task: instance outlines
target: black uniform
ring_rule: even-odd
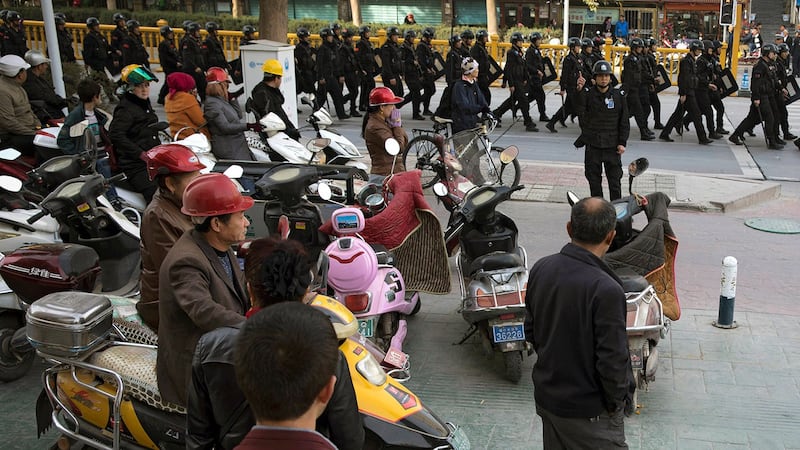
[[[24,58],[25,53],[29,50],[26,44],[26,39],[24,29],[20,28],[7,27],[3,33],[2,46],[2,55],[17,55]]]
[[[548,120],[546,115],[545,94],[543,89],[542,76],[539,75],[544,73],[544,68],[543,57],[539,48],[534,45],[530,45],[525,55],[526,63],[529,78],[528,103],[536,100],[540,116],[540,120]]]
[[[160,64],[165,74],[165,78],[172,73],[179,71],[180,56],[173,39],[164,39],[159,43],[158,51]],[[163,105],[169,88],[165,80],[160,90],[158,98],[158,103]]]
[[[224,69],[228,69],[230,68],[223,49],[222,44],[218,38],[209,34],[203,42],[202,41],[201,47],[207,68],[214,67],[219,67]]]
[[[359,100],[359,109],[365,112],[369,104],[369,94],[376,86],[374,77],[377,71],[377,66],[375,60],[375,52],[370,41],[362,37],[356,44],[355,51],[359,66],[364,72],[361,77],[361,87],[360,85],[361,94]]]
[[[698,79],[696,73],[696,64],[695,59],[690,52],[680,61],[678,83],[679,96],[685,96],[685,101],[681,103],[680,98],[675,110],[671,116],[660,136],[663,140],[670,140],[669,135],[672,129],[676,129],[683,126],[683,121],[684,113],[687,113],[695,128],[700,143],[705,145],[709,143],[705,130],[702,124],[701,115],[695,96],[695,90],[698,84]]]
[[[782,60],[779,55],[775,62],[777,67],[776,75],[778,79],[778,84],[775,95],[777,107],[778,115],[776,119],[776,136],[779,126],[782,131],[785,140],[790,140],[794,138],[789,131],[788,116],[788,111],[786,105],[786,99],[783,92],[789,83],[790,59]]]
[[[695,96],[701,113],[706,119],[706,124],[709,135],[715,135],[715,130],[713,111],[711,105],[711,98],[709,94],[710,88],[708,87],[712,84],[714,77],[714,57],[705,53],[699,56],[696,61],[698,83],[695,89]]]
[[[547,127],[550,131],[555,131],[554,125],[557,121],[562,123],[575,109],[573,104],[577,93],[577,81],[582,73],[581,68],[582,65],[578,55],[571,51],[563,60],[560,82],[560,90],[566,92],[566,97],[564,100],[563,105],[549,121]]]
[[[463,60],[463,56],[460,49],[453,47],[448,51],[446,62],[445,77],[447,85],[442,94],[439,105],[434,115],[440,117],[449,118],[453,115],[451,113],[452,101],[452,90],[455,83],[461,79],[462,75],[461,64]]]
[[[404,93],[401,77],[403,70],[403,59],[399,45],[390,38],[384,44],[381,48],[381,62],[382,60],[381,74],[384,86],[389,87],[396,96],[403,97]],[[394,85],[390,84],[392,80],[396,81]]]
[[[501,104],[495,111],[495,116],[499,118],[509,109],[513,108],[521,111],[526,126],[533,123],[530,117],[529,110],[529,102],[527,101],[528,81],[528,71],[522,48],[513,43],[512,46],[506,53],[506,63],[504,71],[504,77],[508,84],[509,88],[514,90],[510,94],[508,99]]]
[[[663,129],[663,125],[660,120],[661,116],[661,106],[658,94],[654,89],[648,89],[649,102],[653,115],[655,124],[654,129]],[[651,52],[648,51],[646,57],[646,61],[654,77],[658,74],[658,64],[655,55]]]
[[[622,90],[625,92],[628,105],[629,113],[634,117],[639,128],[641,136],[643,139],[648,137],[647,125],[641,103],[640,94],[640,90],[642,82],[642,67],[639,55],[631,51],[625,59],[623,63],[622,82]]]
[[[71,33],[67,29],[61,30],[57,30],[57,36],[59,49],[59,53],[61,58],[62,63],[67,62],[76,62],[76,58],[73,47],[73,41]]]
[[[621,198],[621,181],[622,173],[621,157],[617,149],[618,144],[626,147],[630,132],[629,117],[625,97],[619,89],[609,88],[606,92],[602,92],[595,86],[585,88],[577,94],[577,98],[575,111],[579,118],[581,129],[581,134],[575,144],[577,148],[585,145],[585,177],[589,183],[591,196],[603,197],[602,182],[602,173],[604,167],[609,187],[611,201]]]
[[[409,40],[405,40],[403,44],[400,48],[402,57],[403,75],[406,85],[409,91],[400,106],[410,102],[412,103],[413,118],[417,119],[420,118],[420,107],[422,100],[422,95],[421,68],[417,59],[417,55],[415,49]]]
[[[181,41],[181,49],[182,71],[193,76],[201,100],[205,100],[205,90],[206,84],[204,72],[207,68],[198,38],[191,35],[186,35]]]
[[[721,76],[723,70],[719,60],[719,55],[715,55],[711,57],[714,66],[713,71],[713,79],[712,83],[717,87],[717,90],[710,90],[709,93],[711,103],[716,112],[716,129],[714,130],[718,135],[728,134],[728,131],[723,128],[723,119],[725,110],[720,91],[723,87],[721,80]]]
[[[299,41],[294,50],[295,66],[295,72],[297,80],[297,88],[298,92],[311,93],[315,93],[316,72],[315,61],[316,49],[311,46],[309,42],[305,41]]]
[[[258,120],[271,112],[279,116],[286,126],[285,133],[293,139],[299,140],[300,134],[293,122],[291,122],[282,106],[284,102],[284,97],[279,89],[266,85],[263,81],[256,85],[252,92],[252,105],[255,110]]]
[[[358,98],[360,84],[361,68],[356,57],[352,42],[349,42],[343,42],[339,49],[339,53],[344,69],[345,84],[348,90],[348,95],[344,98],[344,102],[350,101],[351,116],[357,115],[357,107],[356,102]]]
[[[133,33],[129,33],[124,39],[121,44],[123,54],[122,57],[122,67],[132,64],[138,64],[149,68],[149,56],[142,40],[141,35],[138,36]]]
[[[338,53],[338,44],[335,39],[331,42],[325,42],[318,48],[316,61],[318,85],[318,102],[325,103],[328,92],[331,95],[337,115],[340,119],[344,119],[348,117],[344,108],[344,100],[342,92],[342,86],[339,81],[339,78],[344,76],[343,66]]]
[[[478,64],[479,74],[477,80],[478,86],[483,94],[488,105],[491,105],[491,95],[489,78],[490,56],[486,49],[485,44],[481,41],[476,41],[475,45],[471,46],[470,55]]]
[[[116,100],[114,85],[105,72],[107,67],[110,71],[113,64],[112,52],[106,39],[100,32],[91,29],[85,36],[83,40],[83,54],[84,64],[90,68],[88,72],[90,78],[102,86],[105,93],[109,100]]]
[[[417,57],[422,73],[422,81],[423,93],[422,97],[423,113],[429,115],[433,113],[430,110],[430,103],[432,96],[436,93],[435,78],[435,53],[430,43],[424,40],[420,40],[416,48]]]
[[[639,60],[641,71],[641,82],[639,90],[639,98],[645,125],[647,126],[650,113],[650,92],[654,90],[655,74],[655,69],[650,64],[648,59],[647,50],[645,49],[639,56]]]
[[[119,64],[115,65],[112,64],[109,68],[112,75],[116,75],[120,73],[122,68],[124,67],[123,62],[123,52],[122,45],[128,34],[126,28],[117,26],[111,33],[110,47],[112,52],[112,59]]]
[[[776,140],[777,136],[776,122],[777,108],[774,93],[779,82],[777,78],[777,66],[768,60],[768,55],[760,58],[753,69],[751,87],[751,107],[749,113],[732,134],[731,140],[740,139],[746,130],[752,130],[755,125],[763,121],[768,146],[775,149],[780,148]],[[760,105],[754,104],[757,99]]]

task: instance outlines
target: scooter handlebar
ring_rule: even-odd
[[[28,224],[32,224],[36,222],[46,215],[47,215],[47,211],[41,210],[36,214],[27,219]]]

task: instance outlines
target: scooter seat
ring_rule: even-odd
[[[157,349],[153,348],[123,345],[114,345],[102,351],[95,352],[90,359],[90,363],[110,370],[119,374],[123,381],[125,393],[137,400],[147,405],[163,411],[181,414],[186,414],[186,409],[182,406],[166,402],[162,398],[158,389],[156,370]],[[102,374],[98,374],[113,385],[115,380]]]
[[[524,266],[524,263],[521,257],[517,253],[498,252],[494,252],[479,257],[473,260],[470,264],[468,273],[472,275],[481,270],[486,271],[491,271],[504,269]]]
[[[371,244],[370,245],[373,249],[375,251],[378,262],[378,264],[383,265],[394,265],[394,254],[390,251],[382,244]]]
[[[624,292],[640,292],[645,290],[650,284],[645,278],[634,271],[626,268],[624,268],[615,270],[615,274],[621,279]]]

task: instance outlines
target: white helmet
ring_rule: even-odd
[[[10,77],[16,77],[22,70],[26,70],[31,67],[25,60],[17,55],[6,55],[0,58],[0,74]]]
[[[25,61],[29,63],[33,67],[46,63],[50,63],[52,61],[46,57],[40,52],[37,50],[30,50],[25,53],[25,58],[24,56]]]

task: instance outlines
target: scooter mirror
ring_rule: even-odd
[[[324,200],[329,201],[332,197],[332,193],[331,189],[329,185],[325,183],[318,183],[317,188],[317,192],[320,197]]]
[[[570,206],[574,206],[580,199],[577,194],[571,191],[567,191],[567,200],[570,205]]]
[[[231,179],[238,179],[242,177],[244,171],[242,167],[238,165],[233,165],[229,167],[222,173],[226,176]]]
[[[646,171],[649,167],[649,161],[646,157],[641,157],[631,162],[628,168],[629,175],[633,177],[640,175]]]
[[[500,154],[500,160],[503,165],[509,164],[515,159],[516,159],[519,153],[519,149],[516,146],[512,145],[503,150]]]
[[[7,148],[5,149],[0,151],[0,159],[7,160],[12,161],[10,160],[15,160],[21,156],[21,154],[18,150],[11,148]]]
[[[395,138],[390,138],[385,141],[385,149],[388,154],[394,156],[398,155],[400,151],[400,144]]]
[[[1,188],[9,192],[19,192],[22,187],[22,181],[17,178],[11,176],[5,175],[0,175],[0,188]]]
[[[436,196],[440,197],[444,197],[448,195],[448,190],[446,186],[442,183],[438,182],[433,186],[433,190]]]
[[[330,145],[331,141],[329,138],[317,138],[311,140],[307,143],[306,148],[313,153],[317,153],[326,147]]]

